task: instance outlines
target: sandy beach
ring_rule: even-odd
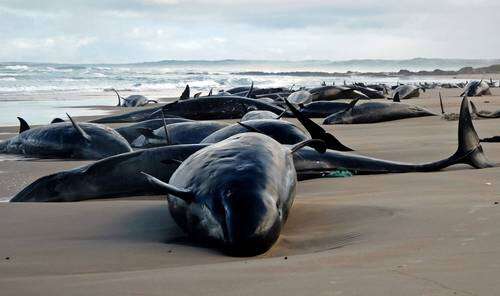
[[[170,216],[166,202],[160,198],[133,198],[61,204],[18,204],[0,203],[0,295],[494,295],[500,288],[500,227],[500,144],[483,143],[485,154],[497,167],[477,171],[461,164],[440,172],[379,175],[311,180],[299,183],[296,199],[285,228],[277,244],[265,255],[249,258],[232,258],[213,250],[193,245],[177,227]],[[423,162],[441,159],[455,152],[457,144],[457,121],[447,121],[437,116],[373,124],[323,126],[359,154],[387,159],[411,162]],[[5,200],[38,178],[62,170],[84,165],[89,161],[72,161],[21,159],[14,156],[0,155],[0,197]],[[461,89],[434,89],[423,93],[420,98],[406,101],[439,112],[438,91],[442,92],[447,112],[459,112]],[[500,136],[500,119],[474,120],[475,127],[480,137]],[[470,99],[483,110],[500,110],[500,88],[493,88],[493,95]],[[0,127],[0,140],[17,134],[17,127]],[[96,107],[113,113],[125,111],[117,107]]]

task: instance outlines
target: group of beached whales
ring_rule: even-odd
[[[177,101],[160,106],[102,118],[86,123],[79,123],[68,115],[69,121],[58,119],[46,126],[32,128],[21,118],[19,135],[0,142],[0,153],[12,153],[38,157],[72,159],[97,159],[92,164],[42,177],[26,187],[12,198],[10,202],[66,202],[134,196],[166,194],[170,212],[175,222],[196,241],[202,244],[216,247],[231,255],[246,256],[261,254],[271,248],[278,238],[292,206],[298,180],[345,175],[420,172],[436,171],[457,164],[466,164],[479,169],[493,166],[484,155],[480,140],[473,126],[468,99],[464,96],[461,106],[458,125],[458,149],[447,159],[421,164],[405,163],[378,159],[353,153],[351,148],[309,118],[325,117],[325,123],[369,123],[435,114],[422,108],[398,102],[358,101],[383,96],[383,89],[359,84],[352,87],[323,86],[315,89],[293,91],[286,88],[260,89],[252,87],[242,87],[215,94],[191,96],[188,86]],[[116,129],[107,128],[103,123],[133,123]],[[498,117],[498,113],[474,111],[486,117]],[[405,99],[405,92],[395,92],[394,98]],[[220,119],[238,119],[236,123],[214,121]],[[294,116],[299,125],[283,119]],[[336,101],[338,99],[352,100],[348,103]]]

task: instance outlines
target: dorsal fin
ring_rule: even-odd
[[[279,117],[275,118],[278,119],[278,120],[282,118],[287,112],[287,108],[284,108],[283,112],[277,116]]]
[[[86,133],[70,115],[66,113],[66,114],[70,120],[73,126],[78,133],[83,138],[88,141],[91,141],[91,137]]]
[[[17,117],[20,123],[19,133],[21,133],[30,129],[30,127],[26,121],[22,118],[21,117]]]
[[[251,85],[246,95],[247,98],[251,97],[253,90],[254,86],[254,82],[252,81]]]
[[[53,124],[56,123],[60,123],[65,122],[63,119],[59,118],[55,118],[49,123]]]
[[[168,132],[167,125],[164,112],[162,108],[161,110],[162,117],[163,123],[163,125],[165,133],[165,140],[167,145],[171,144],[170,143],[169,133]]]
[[[399,92],[395,93],[395,94],[393,98],[393,102],[401,102],[399,94]]]
[[[441,92],[439,92],[439,97],[441,110],[442,114],[446,114],[445,113],[442,97]]]
[[[355,106],[356,104],[359,100],[359,98],[352,100],[344,111],[345,112],[352,110]]]
[[[147,138],[152,139],[156,139],[160,140],[162,139],[160,136],[156,135],[152,129],[143,127],[139,127],[135,129],[142,135]]]
[[[115,106],[120,107],[121,105],[121,100],[119,99],[123,99],[122,98],[116,89],[113,88],[112,90],[115,92],[118,98],[118,104]]]
[[[164,182],[144,172],[141,172],[147,179],[149,183],[159,187],[163,189],[169,194],[173,195],[183,200],[187,203],[191,203],[195,201],[195,196],[190,190],[182,188],[178,188],[174,186]]]
[[[200,92],[196,93],[193,97],[195,98],[199,98],[200,97],[202,93]]]
[[[344,145],[333,135],[327,132],[320,126],[316,123],[304,115],[298,110],[285,98],[285,103],[294,115],[305,128],[309,133],[313,139],[320,139],[324,141],[329,149],[341,151],[352,151],[354,150]]]
[[[208,94],[208,96],[212,96],[213,92],[213,88],[211,88]]]
[[[291,152],[293,153],[306,146],[308,146],[316,150],[317,152],[322,153],[326,152],[327,146],[326,148],[326,144],[323,140],[315,139],[311,139],[309,140],[303,141],[295,145],[291,148]]]
[[[190,89],[189,85],[186,85],[186,86],[183,92],[180,97],[180,100],[186,100],[190,98]]]
[[[256,128],[248,125],[241,122],[237,122],[237,123],[250,131],[258,133],[264,134],[266,134]]]

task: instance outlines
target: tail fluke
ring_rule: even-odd
[[[450,165],[461,163],[468,164],[476,168],[483,168],[492,167],[493,165],[489,162],[484,153],[478,136],[473,125],[469,107],[469,100],[465,96],[461,105],[459,122],[458,141],[458,148],[454,155],[449,158]]]

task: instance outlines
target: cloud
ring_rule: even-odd
[[[64,62],[127,62],[169,59],[219,59],[234,58],[257,59],[331,59],[436,57],[497,58],[500,47],[500,39],[496,37],[496,29],[500,23],[497,14],[500,9],[500,2],[492,1],[437,0],[431,1],[362,0],[356,1],[338,0],[334,1],[314,0],[305,1],[293,0],[217,0],[88,0],[84,1],[48,0],[43,2],[32,0],[4,0],[0,5],[0,39],[5,40],[0,50],[0,61],[23,60]]]

